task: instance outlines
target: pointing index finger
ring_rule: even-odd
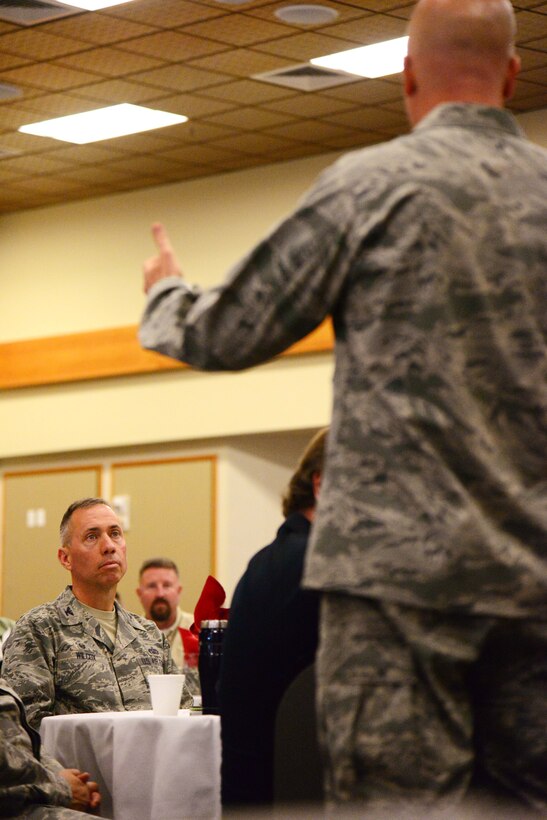
[[[171,254],[174,252],[166,230],[161,223],[154,223],[152,226],[152,231],[154,240],[160,253]]]

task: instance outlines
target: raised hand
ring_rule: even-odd
[[[154,223],[152,226],[152,233],[158,252],[156,255],[146,260],[143,266],[144,282],[144,291],[147,292],[153,284],[163,278],[174,276],[182,277],[182,273],[177,260],[167,233],[164,227],[161,223]]]

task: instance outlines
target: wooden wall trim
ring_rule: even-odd
[[[187,366],[162,355],[141,349],[137,337],[137,326],[131,326],[0,344],[0,389],[13,389],[67,383],[86,380],[126,376],[183,368]],[[287,350],[281,355],[296,355],[328,351],[333,349],[333,334],[331,320],[326,320],[316,330]]]

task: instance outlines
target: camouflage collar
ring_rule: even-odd
[[[136,616],[128,612],[116,602],[115,604],[118,614],[118,622],[116,643],[116,647],[121,649],[133,641],[137,633],[146,631],[144,626]]]
[[[87,624],[94,637],[107,645],[110,650],[120,649],[126,646],[134,640],[137,634],[145,630],[139,619],[124,609],[115,601],[115,605],[118,617],[116,647],[112,647],[111,642],[103,637],[103,632],[98,623],[83,608],[73,593],[72,588],[69,584],[58,597],[56,603],[61,622],[68,625]]]
[[[59,613],[60,619],[62,623],[72,625],[86,621],[86,616],[78,601],[72,592],[72,588],[69,584],[62,593],[57,597],[56,603]]]
[[[517,136],[524,137],[524,133],[513,116],[509,111],[491,106],[466,103],[445,103],[437,106],[418,123],[414,131],[435,127],[456,126],[467,128],[493,129]]]

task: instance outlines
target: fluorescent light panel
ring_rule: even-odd
[[[108,139],[182,123],[187,121],[188,117],[130,104],[125,103],[117,105],[21,126],[18,130],[24,133],[48,137],[72,143],[83,144]]]
[[[76,2],[70,2],[70,0],[57,0],[64,5],[92,11],[122,4],[132,0],[79,0]]]
[[[352,74],[369,78],[375,78],[401,72],[404,65],[404,58],[407,54],[408,36],[403,37],[366,46],[335,53],[310,60],[313,65],[331,69],[339,70]]]

